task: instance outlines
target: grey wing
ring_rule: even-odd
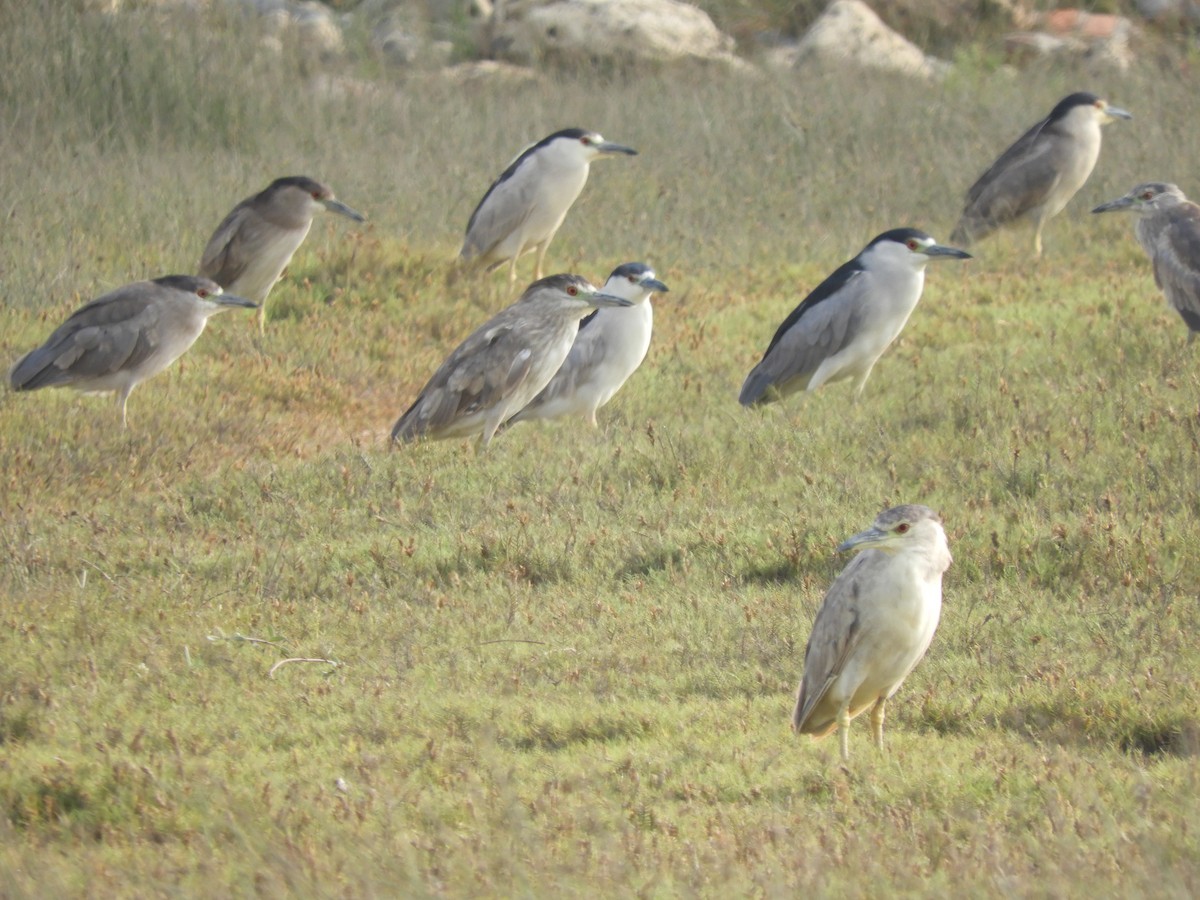
[[[197,275],[212,279],[224,288],[229,288],[244,272],[251,256],[243,250],[250,235],[247,230],[253,230],[256,220],[247,204],[243,203],[234,208],[221,223],[211,237],[202,255]]]
[[[981,228],[989,230],[993,227],[1014,220],[1040,204],[1058,179],[1062,168],[1059,145],[1043,127],[1042,122],[1032,128],[1008,149],[982,174],[969,191],[960,222],[951,239],[956,240],[966,224],[968,231],[977,237]]]
[[[860,271],[844,284],[836,296],[815,304],[803,313],[771,347],[762,360],[749,374],[738,399],[744,405],[775,399],[806,388],[812,376],[824,361],[844,349],[857,331],[862,318],[868,281]]]
[[[1200,328],[1200,207],[1189,205],[1179,208],[1169,227],[1162,230],[1158,237],[1153,255],[1153,264],[1156,283],[1163,291],[1168,301],[1185,319],[1193,330]]]
[[[27,354],[14,365],[10,373],[10,381],[15,390],[29,390],[112,374],[122,369],[137,366],[155,351],[154,337],[159,319],[158,311],[141,296],[105,296],[91,302],[78,310],[40,347]]]
[[[820,716],[814,717],[822,700],[830,687],[843,670],[846,661],[862,638],[857,603],[859,591],[858,581],[869,551],[856,555],[830,587],[817,614],[805,653],[804,673],[798,692],[792,721],[795,731],[822,736],[836,727],[836,710],[822,710]]]
[[[498,404],[522,384],[530,372],[532,357],[524,333],[510,325],[489,323],[468,337],[438,369],[413,404],[397,422],[392,431],[393,439],[412,440],[424,434],[450,437],[455,435],[454,424],[465,417]]]
[[[595,329],[581,329],[576,338],[566,359],[546,387],[527,405],[525,409],[534,409],[559,398],[573,394],[581,384],[586,383],[593,375],[608,351],[607,337],[601,328]]]
[[[521,226],[530,213],[535,197],[535,190],[538,179],[535,174],[525,169],[536,164],[528,160],[508,176],[504,175],[491,186],[470,217],[464,242],[459,255],[464,259],[486,258],[497,245]]]

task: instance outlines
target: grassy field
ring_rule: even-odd
[[[284,173],[322,178],[370,222],[321,219],[273,295],[264,339],[250,314],[218,317],[182,362],[132,393],[127,432],[108,401],[62,391],[0,396],[0,897],[67,896],[886,895],[1195,896],[1200,890],[1199,716],[1200,376],[1181,321],[1166,309],[1125,218],[1088,216],[1090,207],[1156,177],[1196,194],[1195,61],[1147,51],[1142,70],[1123,76],[972,68],[937,86],[865,75],[747,79],[710,72],[552,77],[533,87],[452,89],[429,77],[380,84],[379,94],[328,100],[245,36],[173,35],[137,18],[76,20],[40,2],[0,8],[0,360],[14,361],[83,301],[130,280],[192,270],[210,232],[232,204]],[[487,184],[525,142],[575,123],[640,149],[639,157],[601,163],[549,252],[550,265],[601,280],[619,262],[648,260],[673,290],[656,301],[656,336],[646,363],[590,430],[583,421],[513,428],[479,456],[467,441],[388,448],[387,431],[440,361],[473,327],[513,298],[500,275],[445,286],[467,217]],[[883,229],[912,223],[946,240],[966,187],[999,150],[1070,90],[1093,88],[1137,117],[1110,127],[1095,175],[1046,234],[1047,256],[1034,262],[1027,230],[982,243],[973,262],[931,266],[924,300],[854,406],[846,384],[753,413],[736,405],[737,388],[785,314],[823,277]],[[895,502],[923,502],[943,511],[954,555],[941,627],[928,656],[889,707],[888,756],[878,755],[859,721],[843,768],[835,742],[794,738],[787,724],[811,619],[841,566],[835,545]]]

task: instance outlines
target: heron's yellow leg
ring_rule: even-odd
[[[872,731],[875,744],[881,753],[884,752],[883,737],[883,727],[886,698],[881,696],[874,705],[871,712],[871,719]]]
[[[839,711],[837,717],[841,755],[843,762],[849,762],[848,736],[850,721],[848,701]]]

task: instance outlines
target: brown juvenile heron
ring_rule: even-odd
[[[190,348],[205,328],[208,317],[231,307],[258,308],[252,301],[222,292],[221,286],[207,278],[172,274],[150,281],[129,284],[93,300],[76,311],[41,346],[17,360],[8,377],[14,391],[29,391],[45,387],[66,386],[88,393],[115,392],[123,426],[127,425],[126,404],[130,392],[141,382],[161,372]]]
[[[970,188],[960,220],[951,235],[951,241],[968,246],[999,228],[1026,217],[1033,221],[1035,230],[1034,240],[1036,257],[1042,254],[1042,231],[1047,221],[1061,211],[1089,177],[1098,159],[1101,145],[1101,127],[1119,118],[1132,119],[1131,114],[1090,93],[1082,92],[1068,95],[1056,105],[1047,117],[1034,125],[993,163]]]
[[[362,215],[334,198],[333,191],[324,184],[303,176],[278,178],[262,191],[242,201],[225,217],[208,242],[200,261],[199,274],[215,281],[226,289],[248,297],[260,304],[258,318],[260,333],[265,329],[266,297],[309,232],[315,214],[323,209],[348,217],[357,222],[365,221]]]
[[[486,448],[499,426],[529,403],[549,382],[568,355],[577,332],[579,320],[594,308],[629,307],[632,301],[602,293],[579,275],[559,274],[539,280],[529,286],[518,301],[503,310],[469,336],[436,371],[412,405],[393,426],[392,441],[407,442],[424,436],[437,439],[479,435],[481,448]]]
[[[844,541],[838,551],[868,547],[854,558],[831,585],[816,616],[805,653],[803,678],[799,687],[792,721],[794,731],[819,738],[839,729],[841,758],[848,761],[848,732],[850,721],[870,706],[874,743],[883,752],[884,705],[927,652],[940,618],[943,573],[953,562],[939,515],[922,505],[901,505],[881,513],[870,528]]]
[[[1188,200],[1181,189],[1172,183],[1148,182],[1137,186],[1124,196],[1096,207],[1092,213],[1126,210],[1136,213],[1135,236],[1151,261],[1156,284],[1162,291],[1171,307],[1177,311],[1189,328],[1189,344],[1200,330],[1200,205]]]

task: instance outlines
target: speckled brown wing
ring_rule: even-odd
[[[1153,255],[1153,264],[1155,280],[1171,306],[1177,310],[1192,330],[1200,330],[1200,210],[1200,206],[1190,202],[1177,208],[1170,225],[1159,234]]]
[[[831,585],[817,614],[805,653],[804,675],[799,687],[793,717],[793,727],[797,732],[822,737],[837,727],[837,710],[821,708],[821,702],[832,684],[841,673],[846,661],[861,639],[860,618],[858,606],[860,571],[872,551],[866,551],[856,556]]]
[[[529,374],[532,358],[527,336],[516,324],[508,309],[467,338],[437,370],[413,404],[399,419],[393,429],[393,440],[412,440],[423,435],[434,437],[453,437],[460,433],[456,426],[477,412],[491,408],[513,393]],[[464,425],[461,434],[477,430]]]

